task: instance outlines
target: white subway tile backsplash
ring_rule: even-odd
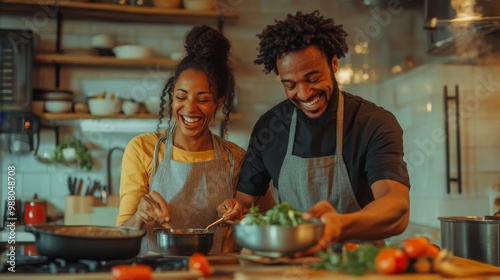
[[[51,180],[50,179],[51,175],[46,173],[27,173],[22,175],[23,177],[22,196],[25,198],[33,198],[36,192],[39,198],[45,199],[50,198],[51,194],[50,187]]]
[[[442,79],[448,87],[450,95],[455,92],[455,85],[459,85],[459,91],[461,92],[465,91],[474,90],[476,85],[473,78],[475,75],[475,68],[470,65],[457,65],[455,64],[451,65],[441,65],[442,73]]]
[[[490,118],[484,119],[477,120],[477,124],[475,126],[475,133],[477,137],[477,141],[476,146],[485,148],[490,147],[494,148],[495,147],[500,147],[500,124],[499,119]]]
[[[491,172],[500,173],[500,147],[496,147],[494,148],[477,148],[476,151],[477,157],[476,168],[478,172]]]

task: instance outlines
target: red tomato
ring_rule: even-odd
[[[408,267],[409,261],[409,257],[401,250],[397,249],[394,254],[395,254],[396,262],[396,273],[402,273],[406,271]]]
[[[152,280],[152,269],[150,266],[143,264],[133,264],[131,265],[116,265],[111,268],[111,273],[114,280],[128,280],[132,279],[137,280]]]
[[[348,242],[344,244],[344,248],[349,251],[351,251],[359,248],[360,246],[360,244],[352,243],[353,242]]]
[[[440,248],[436,244],[430,243],[427,245],[426,256],[427,256],[431,258],[437,257],[435,256],[440,252]]]
[[[415,259],[426,255],[429,242],[427,238],[421,237],[414,237],[406,239],[403,243],[403,249],[404,251],[410,258]]]
[[[213,269],[208,260],[203,254],[196,252],[190,257],[189,264],[189,268],[192,270],[196,270],[201,272],[205,277],[209,276],[213,273]]]
[[[381,250],[377,255],[375,259],[375,267],[377,271],[383,274],[393,274],[405,272],[408,266],[409,260],[407,255],[402,251],[398,249],[388,247]]]

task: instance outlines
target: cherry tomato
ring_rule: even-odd
[[[360,246],[360,244],[352,243],[353,242],[348,242],[344,244],[344,248],[349,251],[351,251],[359,248]]]
[[[409,263],[409,257],[401,250],[397,249],[394,254],[395,254],[396,262],[396,273],[402,273],[406,271],[408,267]]]
[[[410,258],[415,259],[426,255],[429,242],[427,238],[421,237],[414,237],[406,239],[403,243],[403,249],[404,251]]]
[[[192,270],[196,270],[201,272],[205,277],[209,276],[213,273],[213,269],[208,260],[202,253],[195,252],[190,258],[189,263],[189,268]]]
[[[116,265],[111,268],[111,273],[114,280],[127,280],[131,279],[138,280],[152,280],[152,269],[150,266],[143,264],[133,264],[131,265]]]
[[[439,253],[440,249],[436,244],[430,243],[427,245],[426,256],[433,258]]]
[[[381,250],[377,255],[375,259],[375,267],[377,271],[383,274],[393,274],[405,272],[408,266],[409,260],[407,255],[401,250],[394,248],[387,247]]]

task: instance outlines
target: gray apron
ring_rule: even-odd
[[[227,168],[220,147],[218,139],[211,133],[214,150],[215,159],[201,162],[179,162],[172,160],[174,126],[167,134],[163,134],[157,141],[153,157],[151,181],[150,190],[156,190],[170,205],[170,225],[174,228],[204,228],[212,222],[218,219],[217,206],[228,198],[233,197],[233,188],[232,184],[234,169],[234,157],[223,141],[222,143],[229,156],[231,168]],[[146,236],[142,239],[141,254],[151,251],[160,252],[157,242],[157,238],[154,232],[154,228],[160,226],[156,223],[146,225]],[[224,227],[214,227],[215,231],[213,245],[211,253],[219,253],[221,250],[224,232]],[[165,149],[164,158],[157,168],[158,153],[160,145],[165,140]]]
[[[294,111],[292,117],[288,142],[287,151],[280,171],[278,192],[280,201],[288,201],[294,208],[304,212],[321,200],[327,200],[340,213],[350,213],[355,212],[361,209],[353,192],[347,169],[342,155],[343,147],[343,127],[344,105],[344,97],[343,93],[339,91],[339,96],[337,112],[337,120],[336,137],[337,143],[335,155],[312,158],[304,158],[293,155],[293,147],[296,129],[297,115],[296,108]],[[371,241],[377,245],[381,245],[385,244],[384,240]],[[339,248],[341,244],[337,244],[335,249]],[[361,241],[352,241],[358,243]]]

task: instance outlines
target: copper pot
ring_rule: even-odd
[[[33,224],[43,224],[47,222],[47,204],[46,200],[38,199],[36,193],[34,198],[30,200],[25,201],[24,212],[24,224],[28,225]]]

